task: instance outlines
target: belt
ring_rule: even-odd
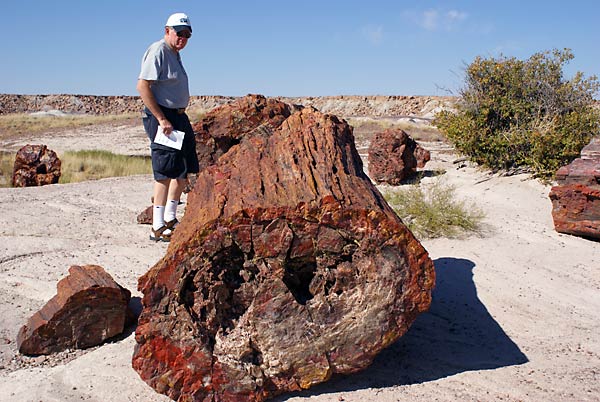
[[[186,108],[168,108],[161,105],[159,105],[161,108],[166,110],[174,112],[178,114],[184,114],[186,110]]]

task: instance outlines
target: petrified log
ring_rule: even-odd
[[[346,122],[307,107],[290,115],[277,127],[265,123],[241,137],[228,151],[200,173],[193,191],[189,194],[185,215],[173,236],[165,257],[139,280],[143,309],[137,327],[133,366],[150,386],[176,400],[214,401],[261,400],[283,392],[304,389],[328,379],[333,373],[352,373],[367,367],[381,350],[404,334],[419,312],[428,310],[435,275],[428,254],[395,214],[363,172],[362,163],[355,148],[351,127]]]
[[[152,224],[153,214],[153,205],[149,205],[151,206],[146,207],[143,211],[139,213],[136,219],[138,224]]]
[[[600,239],[600,138],[595,138],[581,151],[581,158],[577,158],[570,164],[559,169],[556,174],[557,185],[552,187],[549,196],[553,204],[552,215],[556,231],[591,238]]]
[[[17,339],[18,348],[21,353],[31,355],[49,354],[71,348],[83,349],[100,344],[107,339],[122,333],[125,327],[127,319],[131,319],[132,312],[128,308],[130,297],[130,291],[117,284],[113,279],[102,267],[95,265],[70,266],[69,275],[58,282],[57,287],[57,293],[42,309],[35,313],[19,331]]]
[[[39,186],[58,183],[61,173],[61,162],[54,151],[48,149],[46,145],[28,145],[24,146],[17,152],[13,168],[12,185],[16,187]]]
[[[552,214],[556,231],[579,236],[600,239],[600,189],[594,189],[582,184],[569,184],[565,185],[552,187],[551,191],[549,195],[553,205]]]
[[[581,154],[581,159],[585,159],[600,160],[600,137],[593,137],[589,144],[584,147],[581,151],[580,156]]]
[[[385,183],[393,185],[398,185],[405,179],[414,176],[418,167],[423,168],[430,159],[430,153],[422,147],[404,131],[400,129],[387,129],[383,131],[375,134],[370,144],[368,153],[369,169],[369,174],[372,179],[379,183]]]

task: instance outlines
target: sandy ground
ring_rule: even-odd
[[[425,143],[432,152],[432,159],[425,170],[446,169],[441,179],[456,186],[458,196],[479,206],[486,214],[484,234],[463,239],[439,239],[422,241],[436,265],[437,282],[430,311],[421,315],[405,336],[378,356],[370,368],[355,375],[336,378],[302,393],[280,397],[276,401],[501,401],[600,401],[600,243],[554,232],[548,187],[525,176],[499,177],[469,166],[453,165],[456,155],[443,143]],[[163,255],[167,245],[148,242],[148,227],[136,224],[136,215],[148,205],[152,182],[150,174],[73,184],[20,189],[0,189],[0,388],[1,401],[168,401],[140,380],[130,363],[134,342],[133,327],[120,338],[85,351],[69,351],[49,357],[28,357],[17,354],[15,337],[22,324],[55,294],[57,281],[64,277],[71,265],[99,264],[121,284],[131,290],[138,304],[137,279]],[[147,154],[147,143],[141,127],[123,127],[117,134],[114,128],[97,127],[0,144],[0,149],[13,149],[26,143],[44,143],[59,153],[64,150],[98,148],[129,154]]]

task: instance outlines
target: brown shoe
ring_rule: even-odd
[[[165,226],[172,231],[175,230],[176,226],[180,223],[179,222],[176,218],[172,220],[165,223]]]
[[[169,242],[172,232],[171,234],[171,229],[166,226],[168,225],[163,225],[162,227],[156,230],[152,229],[152,233],[149,238],[149,239],[154,241],[156,242],[160,241],[165,242]],[[168,231],[168,233],[164,232]]]

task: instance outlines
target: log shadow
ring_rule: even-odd
[[[428,382],[468,371],[493,369],[527,363],[528,359],[488,312],[484,304],[479,300],[473,278],[474,263],[468,259],[440,258],[435,261],[437,279],[430,311],[419,316],[405,335],[377,356],[372,365],[363,371],[352,375],[336,376],[329,381],[302,392],[293,393],[275,400],[283,401],[292,396],[306,397],[334,392],[346,392],[369,388],[377,388]]]
[[[438,169],[436,170],[419,170],[413,175],[406,178],[401,181],[400,185],[413,185],[420,184],[422,179],[427,178],[432,178],[441,176],[447,173],[442,169]]]
[[[123,331],[119,334],[113,337],[108,339],[100,345],[106,343],[112,343],[124,340],[134,333],[135,333],[137,326],[139,317],[143,308],[141,298],[136,296],[130,298],[128,305],[129,310],[126,319],[125,325]]]

